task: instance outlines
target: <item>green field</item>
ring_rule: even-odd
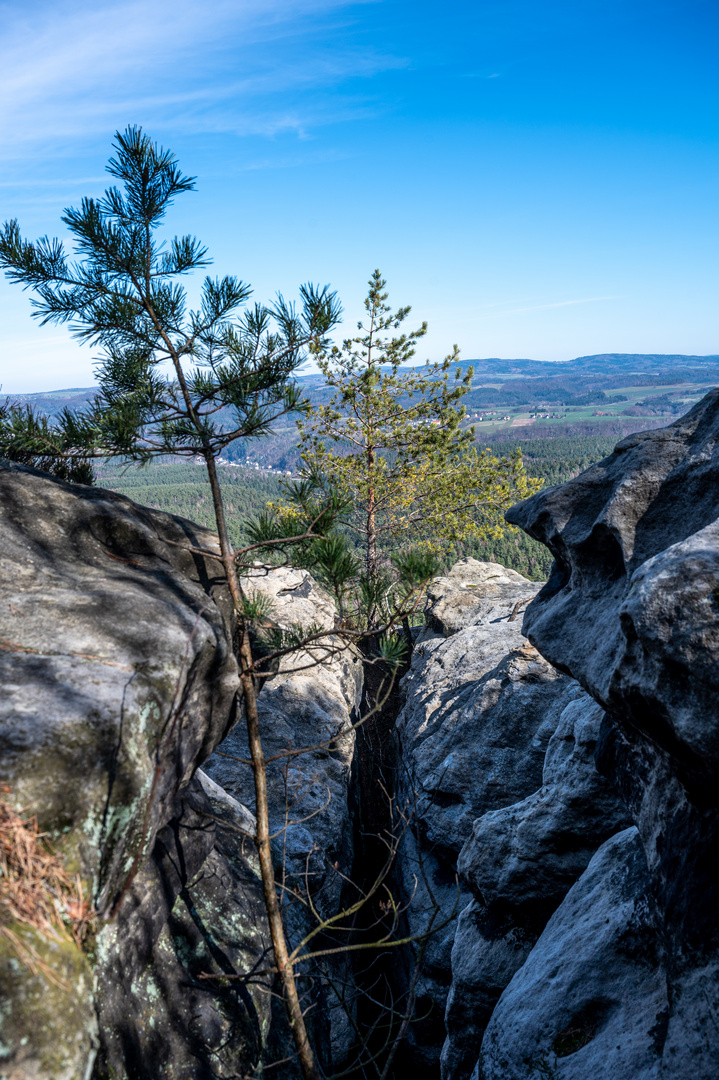
[[[638,408],[636,415],[658,424],[667,424],[702,398],[712,384],[694,381],[678,385],[674,383],[616,386],[607,391],[608,401],[582,406],[562,405],[555,403],[543,404],[540,399],[530,405],[514,406],[494,406],[490,411],[472,407],[466,426],[474,425],[478,441],[497,434],[536,437],[569,424],[590,424],[595,428],[616,426],[617,420],[630,427],[638,425],[633,413]],[[643,402],[667,397],[666,402],[644,408]],[[491,417],[492,412],[508,416],[510,420]],[[496,388],[496,384],[482,383],[484,387]],[[536,416],[537,412],[550,415]]]

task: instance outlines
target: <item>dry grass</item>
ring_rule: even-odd
[[[39,831],[37,819],[17,813],[7,801],[7,789],[0,790],[0,934],[8,940],[20,960],[36,974],[41,971],[57,985],[64,985],[61,980],[44,962],[33,948],[9,928],[11,923],[32,927],[47,936],[54,936],[58,929],[67,929],[80,947],[92,924],[94,911],[84,896],[80,877],[71,878],[65,871],[59,858],[52,850],[45,835]]]

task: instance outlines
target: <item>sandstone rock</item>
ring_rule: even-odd
[[[510,915],[505,916],[490,910],[479,900],[473,897],[460,913],[452,946],[451,963],[451,981],[445,1013],[446,1038],[442,1047],[440,1063],[442,1080],[467,1080],[476,1064],[485,1029],[499,998],[529,954],[537,939],[537,931],[534,924],[528,929]]]
[[[719,684],[719,606],[717,602],[719,513],[719,391],[712,391],[690,412],[666,429],[635,435],[619,443],[612,455],[563,487],[543,492],[511,510],[508,518],[548,545],[557,559],[550,581],[528,610],[524,626],[529,637],[549,660],[573,674],[607,710],[598,749],[598,766],[620,788],[639,831],[657,905],[660,936],[666,947],[670,1006],[658,1076],[710,1077],[719,1074],[719,1034],[713,1018],[719,1011],[719,925],[715,916],[719,902],[719,730],[715,705]]]
[[[460,874],[475,896],[460,918],[452,952],[452,983],[446,1011],[447,1038],[442,1053],[443,1080],[459,1080],[468,1076],[478,1056],[483,1031],[498,999],[517,969],[523,964],[548,919],[605,839],[629,824],[627,811],[615,789],[597,773],[594,756],[604,711],[574,683],[573,694],[546,749],[541,789],[507,808],[487,812],[475,822],[473,832],[461,852],[458,863]]]
[[[100,1050],[93,1074],[96,1080],[127,1076],[137,1080],[153,1080],[157,1075],[184,1080],[203,1080],[208,1076],[228,1077],[251,1074],[261,1063],[266,1050],[272,1013],[272,977],[264,972],[271,964],[271,948],[254,845],[247,829],[254,826],[247,811],[198,774],[179,798],[176,816],[159,832],[152,854],[133,881],[116,920],[102,936],[99,949],[96,998],[100,1030]]]
[[[450,636],[477,621],[488,623],[514,615],[514,619],[538,590],[538,586],[513,570],[496,563],[479,561],[472,558],[464,558],[454,565],[447,574],[434,580],[427,589],[426,621],[431,629],[446,636]]]
[[[540,1080],[552,1076],[559,1080],[585,1080],[589,1076],[602,1080],[656,1080],[668,1015],[667,989],[647,868],[636,830],[632,827],[616,835],[601,847],[552,918],[523,966],[519,969],[495,1009],[484,1036],[478,1074],[485,1080]],[[688,1077],[692,1073],[676,1072],[668,1075]]]
[[[110,913],[155,845],[158,832],[174,814],[177,794],[231,726],[238,678],[223,617],[211,594],[220,591],[214,564],[183,551],[183,545],[213,542],[212,534],[179,519],[142,509],[114,493],[65,484],[29,468],[0,466],[0,670],[4,691],[0,701],[0,783],[7,786],[12,805],[34,813],[70,873],[80,875],[87,895],[102,915]],[[47,948],[63,951],[64,991],[39,968],[35,975],[6,949],[0,958],[0,1021],[5,1069],[19,1077],[85,1076],[97,1049],[96,1021],[92,998],[77,991],[88,983],[87,959],[67,943]],[[51,1013],[40,1041],[36,1001],[42,984]],[[32,1063],[26,1049],[46,1044],[53,1052]],[[100,949],[107,926],[98,923]]]
[[[336,624],[337,612],[334,600],[311,576],[307,570],[290,567],[280,567],[268,569],[258,567],[248,572],[242,580],[248,596],[261,595],[271,604],[271,617],[273,622],[285,629],[299,624],[306,630],[314,625],[324,629],[332,629]]]
[[[629,825],[628,813],[618,794],[596,770],[594,757],[604,713],[596,703],[576,686],[574,699],[566,706],[548,746],[544,764],[541,789],[508,808],[488,812],[475,822],[472,834],[460,854],[458,871],[487,906],[500,905],[523,917],[524,923],[543,923],[588,864],[596,849],[612,834]]]
[[[0,1023],[0,1077],[4,1080],[74,1080],[87,1075],[95,1060],[98,1042],[98,1027],[93,1002],[93,979],[90,963],[69,933],[55,930],[51,935],[16,922],[5,927],[15,936],[13,942],[0,933],[0,1001],[2,1008]]]
[[[672,753],[685,784],[700,798],[713,798],[719,761],[719,732],[714,721],[714,704],[719,687],[719,608],[715,597],[719,560],[717,547],[719,507],[719,391],[713,391],[685,416],[665,429],[633,435],[619,443],[613,454],[563,487],[550,489],[511,509],[507,517],[547,545],[557,559],[551,578],[526,615],[525,631],[551,661],[572,673],[605,707]]]
[[[397,872],[400,895],[413,898],[406,917],[412,934],[424,934],[437,904],[435,931],[428,942],[418,991],[417,1014],[424,1018],[413,1034],[412,1059],[419,1067],[436,1070],[444,1034],[443,1014],[450,982],[450,958],[458,914],[471,898],[466,890],[458,891],[456,876],[458,856],[479,815],[511,805],[539,788],[546,748],[565,705],[577,694],[576,684],[552,668],[522,636],[515,608],[533,596],[540,587],[497,565],[464,560],[444,578],[434,582],[429,592],[428,628],[415,647],[411,668],[402,683],[403,707],[398,718],[398,801],[412,810],[415,824],[403,839]],[[412,958],[405,956],[404,984],[411,978]],[[474,589],[467,597],[465,585],[474,583]]]
[[[446,640],[430,631],[420,637],[413,655],[411,667],[402,684],[403,707],[397,721],[404,770],[408,770],[417,799],[416,811],[429,842],[456,855],[470,834],[474,820],[485,811],[510,804],[539,786],[546,747],[563,708],[569,681],[548,664],[521,634],[520,621],[509,622],[514,598],[538,587],[527,583],[505,597],[499,614],[478,595],[474,599],[475,621]]]
[[[13,805],[34,811],[69,871],[79,873],[98,911],[96,948],[90,957],[62,935],[43,943],[40,967],[22,965],[3,936],[0,954],[2,1065],[15,1080],[61,1080],[92,1075],[97,1080],[153,1080],[160,1072],[170,1080],[246,1075],[286,1055],[289,1036],[266,972],[272,961],[254,852],[253,782],[250,769],[231,757],[214,757],[198,770],[235,723],[238,673],[231,645],[232,613],[217,561],[187,549],[218,550],[214,534],[179,518],[142,508],[114,493],[62,483],[32,469],[0,468],[0,581],[0,660],[6,693],[0,702],[0,782],[8,785]],[[354,738],[350,729],[360,695],[361,665],[345,653],[329,660],[321,648],[284,661],[259,695],[268,754],[311,745],[310,755],[277,759],[270,780],[277,861],[291,890],[310,883],[317,911],[333,915],[341,903],[342,873],[353,868],[348,785]],[[335,626],[334,604],[304,570],[251,571],[247,588],[267,594],[278,626]],[[318,1002],[314,1033],[326,1062],[344,1051],[354,1037],[346,1013],[328,993],[317,966],[303,974]],[[300,900],[286,904],[290,936],[297,939],[312,922]],[[248,758],[242,725],[222,747],[229,754]],[[218,771],[228,776],[229,792],[216,783]],[[320,659],[320,668],[293,670]],[[332,974],[347,975],[339,960]]]

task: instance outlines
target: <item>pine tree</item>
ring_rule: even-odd
[[[60,477],[87,480],[91,458],[116,456],[142,462],[162,453],[203,459],[212,495],[223,568],[238,622],[238,656],[244,707],[255,780],[258,855],[274,953],[301,1068],[307,1080],[318,1075],[303,1016],[277,894],[270,842],[265,762],[260,734],[250,631],[254,607],[240,584],[241,555],[231,545],[215,458],[234,439],[267,434],[278,417],[303,407],[292,374],[305,359],[305,350],[327,348],[327,334],[341,316],[337,297],[326,288],[302,286],[300,312],[280,297],[272,307],[244,307],[252,290],[236,277],[204,278],[198,310],[188,310],[186,291],[177,279],[208,264],[207,252],[193,236],[175,237],[163,245],[155,235],[176,195],[194,190],[194,179],[182,174],[173,155],[155,144],[138,128],[129,128],[115,139],[116,154],[107,169],[122,185],[110,187],[100,200],[84,199],[79,209],[67,209],[62,219],[74,237],[79,259],[70,262],[59,240],[24,241],[16,221],[6,222],[0,234],[0,263],[11,280],[34,290],[34,313],[43,322],[69,324],[76,337],[101,349],[97,372],[101,391],[87,412],[64,415],[54,427],[26,410],[6,406],[0,414],[0,453],[28,462],[50,464]],[[314,503],[304,521],[301,513],[283,538],[284,546],[326,533],[335,512],[332,496],[319,511]]]
[[[410,314],[409,306],[392,311],[380,271],[373,271],[364,303],[366,318],[358,323],[358,335],[316,355],[318,366],[333,394],[329,403],[312,408],[300,424],[304,475],[319,476],[342,492],[350,509],[343,521],[361,552],[364,565],[360,585],[366,623],[370,627],[382,614],[382,602],[391,586],[387,573],[390,552],[405,578],[412,559],[459,541],[502,536],[506,528],[502,517],[508,506],[536,491],[540,484],[526,476],[519,451],[501,459],[477,448],[473,429],[462,425],[467,413],[460,402],[471,386],[472,368],[461,374],[457,346],[442,363],[408,368],[418,342],[426,332],[426,323],[408,333],[392,336]],[[318,544],[315,557],[320,560],[326,544]]]

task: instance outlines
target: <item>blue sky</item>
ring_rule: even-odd
[[[165,0],[103,3],[0,0],[0,160],[0,218],[18,217],[25,235],[61,234],[61,209],[105,187],[104,169],[114,130],[136,122],[177,154],[184,169],[198,177],[197,192],[179,199],[169,223],[173,230],[196,232],[214,256],[213,273],[233,272],[254,286],[257,298],[294,294],[301,281],[330,282],[340,293],[350,324],[357,318],[369,273],[378,265],[388,279],[391,299],[431,325],[420,357],[440,358],[457,341],[464,356],[518,356],[557,360],[603,351],[717,353],[719,193],[719,6],[715,0],[479,0],[442,5],[418,0],[217,0],[211,5]],[[56,328],[39,329],[31,317],[28,295],[1,281],[2,390],[10,393],[91,384],[93,356]]]

